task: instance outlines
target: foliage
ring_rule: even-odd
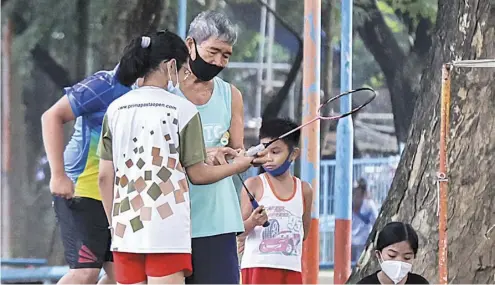
[[[377,1],[380,2],[389,2],[388,5],[404,13],[408,13],[413,20],[415,25],[417,25],[417,19],[421,17],[429,19],[431,22],[435,22],[436,17],[438,8],[438,4],[436,0],[389,0],[385,1]]]

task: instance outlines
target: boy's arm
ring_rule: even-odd
[[[244,186],[241,191],[241,207],[242,217],[244,222],[244,226],[245,230],[243,234],[240,235],[244,236],[253,230],[256,225],[256,223],[252,217],[253,210],[256,210],[254,214],[258,214],[265,209],[261,206],[257,209],[253,209],[251,202],[247,193]],[[246,186],[250,192],[258,201],[261,195],[262,183],[261,179],[257,176],[254,177],[251,177],[246,180],[245,183]]]
[[[312,188],[310,184],[306,182],[302,182],[303,201],[304,205],[303,220],[304,235],[303,240],[307,240],[306,239],[309,233],[311,222],[311,215],[313,199],[313,192]]]

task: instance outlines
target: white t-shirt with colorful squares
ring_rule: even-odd
[[[196,108],[192,103],[161,88],[146,86],[131,91],[111,103],[104,118],[100,143],[100,153],[101,159],[113,161],[116,174],[112,215],[112,226],[114,230],[111,247],[112,251],[138,253],[191,253],[190,203],[188,185],[184,168],[205,160],[206,155],[200,117]]]

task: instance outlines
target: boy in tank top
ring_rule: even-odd
[[[298,156],[300,151],[298,147],[300,132],[298,131],[272,144],[267,148],[267,154],[271,161],[261,166],[266,172],[246,180],[246,187],[253,195],[260,205],[257,209],[253,209],[246,191],[242,191],[241,197],[242,209],[245,231],[241,237],[246,239],[242,242],[240,250],[244,249],[241,264],[242,284],[302,284],[301,266],[302,244],[308,233],[311,219],[312,191],[311,186],[292,175],[289,168],[292,163]],[[262,122],[259,136],[261,143],[266,143],[297,127],[295,123],[289,120],[277,118]],[[271,224],[266,227],[262,225],[267,221]]]

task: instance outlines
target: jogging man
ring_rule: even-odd
[[[43,114],[42,121],[43,140],[51,171],[50,188],[53,198],[53,204],[56,216],[60,227],[66,261],[70,268],[69,272],[59,280],[58,284],[96,284],[100,273],[102,266],[107,274],[100,280],[99,284],[108,284],[115,283],[113,271],[112,255],[109,249],[111,236],[98,188],[98,173],[99,159],[96,154],[97,147],[101,131],[103,117],[108,106],[113,100],[128,92],[130,88],[122,85],[114,78],[117,67],[112,71],[99,71],[71,87],[65,89],[65,95]],[[74,132],[70,141],[64,149],[63,126],[75,120]]]

